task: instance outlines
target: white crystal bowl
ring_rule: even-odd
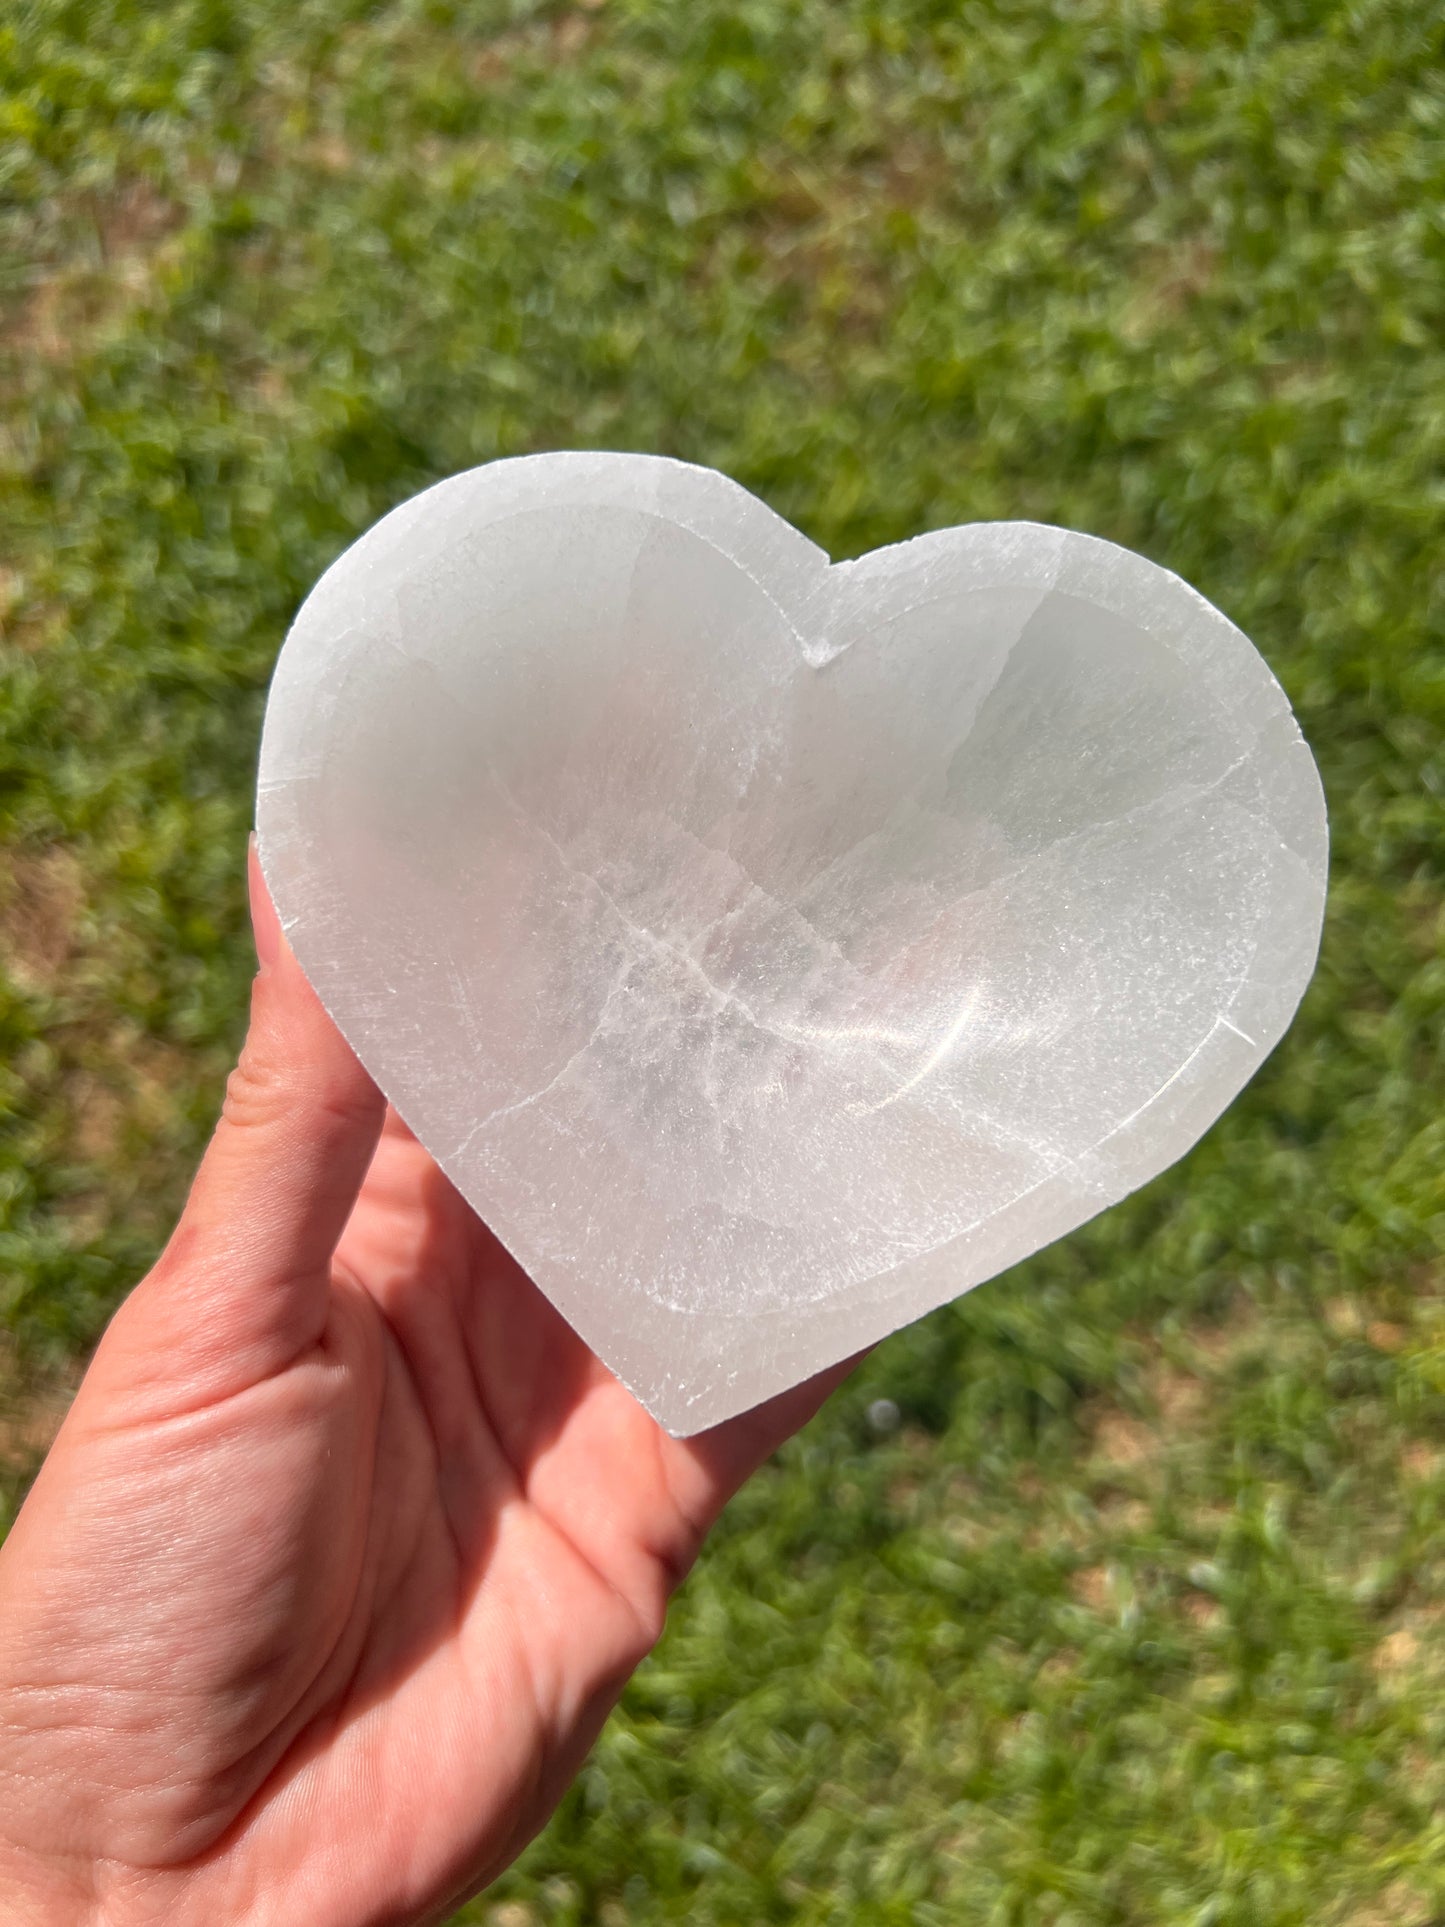
[[[839,565],[721,474],[644,455],[560,454],[498,463],[448,480],[392,512],[337,561],[303,606],[279,659],[266,717],[256,818],[264,873],[301,964],[364,1063],[440,1165],[579,1332],[671,1431],[690,1433],[759,1402],[1010,1265],[1136,1188],[1187,1150],[1250,1076],[1287,1026],[1315,963],[1324,895],[1327,832],[1319,780],[1283,693],[1247,637],[1183,582],[1145,559],[1096,538],[1020,522],[948,529]]]

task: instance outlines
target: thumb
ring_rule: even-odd
[[[325,1011],[287,944],[262,876],[253,839],[248,864],[252,918],[259,961],[246,1042],[227,1086],[222,1113],[177,1228],[154,1270],[125,1307],[127,1332],[160,1365],[159,1346],[169,1355],[165,1375],[216,1398],[279,1370],[322,1335],[329,1311],[331,1258],[359,1192],[382,1125],[385,1101]]]

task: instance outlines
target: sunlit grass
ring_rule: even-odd
[[[0,25],[0,380],[4,391],[0,559],[0,1272],[7,1383],[65,1371],[165,1233],[214,1110],[245,1005],[241,865],[264,684],[289,615],[321,568],[378,513],[431,478],[498,454],[579,444],[660,450],[723,466],[840,556],[956,520],[1025,515],[1111,535],[1181,572],[1251,632],[1285,684],[1319,758],[1331,805],[1335,875],[1321,968],[1293,1033],[1230,1114],[1183,1166],[1063,1245],[894,1341],[739,1503],[572,1798],[517,1873],[467,1918],[523,1923],[1237,1923],[1426,1927],[1445,1907],[1445,1320],[1442,508],[1445,492],[1445,34],[1419,4],[955,4],[953,0],[613,0],[585,7],[308,0],[30,0]],[[0,1432],[13,1483],[35,1451],[37,1422],[25,1407]],[[897,1432],[869,1427],[875,1398],[899,1406]]]

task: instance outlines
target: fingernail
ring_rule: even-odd
[[[262,971],[269,971],[276,963],[281,947],[281,931],[278,917],[269,895],[261,869],[255,833],[251,832],[248,843],[248,883],[253,936],[258,961]]]

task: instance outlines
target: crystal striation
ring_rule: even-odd
[[[1176,576],[1104,540],[1024,522],[948,528],[840,565],[722,474],[639,454],[554,454],[496,463],[447,480],[388,514],[329,569],[302,608],[279,659],[266,714],[256,821],[264,873],[302,967],[364,1063],[437,1162],[591,1347],[670,1431],[687,1435],[753,1405],[999,1272],[1119,1199],[1179,1158],[1226,1106],[1286,1029],[1315,964],[1325,888],[1326,826],[1320,781],[1282,691],[1245,635]]]

